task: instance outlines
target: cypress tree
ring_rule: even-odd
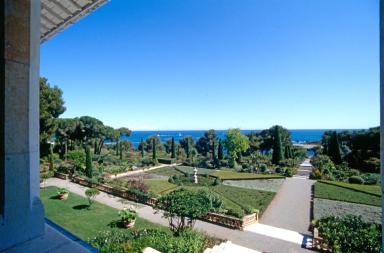
[[[176,153],[175,146],[174,137],[172,137],[171,148],[171,158],[175,158],[176,157]]]
[[[292,150],[290,145],[287,145],[285,148],[285,157],[286,159],[290,159],[293,158],[292,154]]]
[[[190,158],[190,140],[188,137],[187,139],[186,152],[187,158]]]
[[[280,132],[277,126],[275,128],[275,134],[274,138],[273,147],[272,162],[277,165],[278,165],[280,161],[284,159],[283,147],[281,139]]]
[[[219,139],[218,152],[218,158],[219,160],[223,160],[224,156],[223,146],[221,140],[222,139]]]
[[[119,154],[119,142],[117,139],[116,146],[116,156],[120,155]]]
[[[217,159],[216,152],[215,141],[213,141],[212,144],[212,159],[215,161]]]
[[[123,158],[122,151],[122,145],[120,141],[119,143],[119,150],[120,160],[124,159]]]
[[[92,157],[91,152],[89,146],[86,146],[86,172],[85,170],[86,175],[88,178],[92,178]]]
[[[142,137],[141,139],[141,155],[143,159],[144,157],[144,142]]]
[[[53,171],[51,170],[55,169],[52,167],[54,167],[53,162],[53,146],[54,145],[50,144],[50,153],[48,158],[49,160],[49,170]]]
[[[340,147],[338,139],[338,135],[336,131],[333,131],[333,132],[330,138],[328,150],[328,153],[332,161],[336,164],[341,164],[342,160],[341,157]]]
[[[156,141],[154,138],[152,141],[152,157],[153,161],[156,165],[157,162],[157,158],[156,147]]]
[[[94,140],[94,154],[97,154],[97,142],[98,141]]]

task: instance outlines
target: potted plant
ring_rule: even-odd
[[[66,200],[68,198],[69,192],[67,189],[63,188],[59,188],[57,192],[58,196],[59,199],[62,200]]]
[[[127,228],[132,228],[134,225],[136,220],[137,214],[135,210],[124,208],[123,210],[119,211],[119,215],[121,219],[123,226]]]

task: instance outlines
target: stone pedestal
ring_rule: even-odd
[[[4,0],[0,3],[2,27],[0,31],[1,49],[3,53],[1,57],[0,93],[2,98],[0,102],[0,129],[0,178],[0,251],[44,234],[44,211],[39,196],[39,58],[40,36],[40,0]]]

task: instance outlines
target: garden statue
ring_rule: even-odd
[[[198,182],[197,171],[198,171],[196,167],[194,169],[194,183],[197,184]]]

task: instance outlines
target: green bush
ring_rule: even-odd
[[[310,173],[309,178],[315,180],[320,180],[322,177],[321,173],[319,169],[315,169],[314,171]]]
[[[221,184],[222,183],[220,178],[216,177],[218,178],[215,178],[213,185],[213,186],[217,186]]]
[[[85,166],[84,167],[85,161],[86,159],[85,154],[83,150],[76,150],[72,151],[69,151],[67,155],[68,160],[73,163],[73,164],[77,170],[83,170]]]
[[[358,176],[353,176],[349,178],[348,181],[349,183],[356,184],[364,184],[364,179],[362,177]]]
[[[157,159],[159,163],[164,164],[172,164],[176,161],[173,159],[168,159],[161,158]]]
[[[178,236],[174,236],[163,231],[152,229],[145,229],[137,231],[121,231],[115,230],[102,232],[90,240],[89,241],[93,246],[106,253],[141,253],[144,248],[151,247],[161,252],[174,253],[191,253],[202,252],[207,246],[209,239],[203,234],[189,230],[185,231]]]
[[[100,191],[98,189],[92,188],[90,188],[85,191],[85,194],[88,200],[89,204],[89,209],[94,202],[94,198],[95,200],[96,196],[100,194]]]
[[[352,253],[357,252],[374,253],[378,253],[382,251],[381,240],[381,225],[363,222],[361,217],[353,216],[347,216],[342,218],[338,217],[329,217],[318,220],[315,224],[319,231],[320,236],[324,239],[324,243],[332,247],[334,253]]]
[[[364,179],[364,184],[369,185],[376,185],[380,180],[380,174],[364,174],[366,175],[362,175],[363,181]]]
[[[293,177],[294,171],[292,168],[285,168],[284,173],[285,176],[289,177]]]

